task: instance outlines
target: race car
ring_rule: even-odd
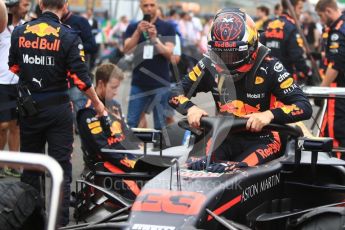
[[[262,165],[238,169],[224,173],[211,173],[204,171],[194,171],[188,170],[183,160],[174,160],[174,165],[163,171],[145,184],[133,203],[126,208],[114,213],[93,225],[94,228],[110,229],[303,229],[307,226],[318,224],[321,230],[324,223],[325,229],[338,229],[345,224],[344,219],[345,211],[343,207],[345,203],[345,162],[329,155],[332,150],[332,138],[304,138],[300,129],[286,125],[269,124],[265,129],[277,131],[282,135],[286,136],[284,146],[285,151],[282,157]],[[213,140],[221,139],[226,133],[237,133],[245,130],[246,119],[231,119],[227,117],[205,117],[200,121],[205,133],[211,132]],[[187,121],[183,120],[180,125],[187,128]],[[217,145],[217,141],[211,147],[210,153]],[[111,222],[115,220],[121,221],[116,223]],[[128,208],[130,212],[127,220]],[[84,229],[89,229],[84,224]]]
[[[214,173],[188,170],[185,163],[186,157],[172,160],[173,165],[159,173],[148,181],[144,185],[133,203],[128,203],[125,207],[90,224],[72,226],[68,229],[201,229],[344,229],[345,223],[345,161],[332,157],[331,153],[333,149],[331,138],[305,138],[299,128],[286,125],[269,124],[265,129],[279,132],[282,138],[282,157],[258,166],[237,169],[224,173]],[[179,123],[181,127],[191,130],[198,141],[189,151],[189,156],[203,154],[200,146],[205,145],[205,139],[211,136],[213,141],[210,148],[211,153],[224,139],[226,135],[245,131],[246,119],[236,119],[229,117],[206,117],[201,119],[202,132],[190,128],[186,119]]]

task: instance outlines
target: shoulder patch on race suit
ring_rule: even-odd
[[[295,84],[297,83],[294,83],[292,84],[287,88],[283,90],[284,95],[287,95],[291,93],[291,92],[297,88],[299,87]]]
[[[329,46],[329,51],[332,53],[338,53],[338,49],[340,46],[339,42],[331,42]]]
[[[80,53],[79,54],[82,61],[85,62],[85,55],[84,48],[82,44],[78,44],[78,48],[80,51]]]
[[[278,72],[278,73],[283,71],[284,69],[284,68],[283,64],[279,61],[277,61],[274,66],[274,68],[273,66],[274,71]]]
[[[294,82],[293,78],[291,77],[288,78],[280,84],[280,88],[282,89],[286,89],[290,87]]]
[[[101,126],[100,121],[96,120],[98,121],[92,121],[89,123],[90,122],[86,122],[88,123],[88,127],[91,133],[95,135],[98,134],[100,134],[103,130]]]
[[[255,81],[255,85],[258,85],[264,83],[264,78],[259,76],[256,76]],[[263,68],[262,66],[261,68]]]
[[[302,49],[304,47],[304,43],[303,40],[299,34],[297,32],[296,36],[296,40],[299,47],[300,46]]]
[[[281,83],[282,82],[287,78],[291,76],[289,72],[283,72],[285,73],[281,73],[278,78],[278,82]]]
[[[337,33],[333,33],[335,34],[332,34],[330,38],[332,42],[333,41],[337,41],[339,39],[339,35]]]
[[[190,79],[191,80],[195,82],[202,74],[202,70],[200,69],[204,69],[199,67],[199,63],[193,67],[192,71],[190,71],[188,75]]]

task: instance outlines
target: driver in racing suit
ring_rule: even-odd
[[[311,118],[312,108],[307,98],[284,67],[280,61],[267,55],[269,50],[258,42],[258,36],[253,20],[245,13],[238,9],[222,9],[215,17],[210,31],[208,43],[208,55],[199,61],[192,71],[183,78],[173,90],[169,104],[182,114],[187,116],[189,124],[195,128],[199,128],[201,117],[208,115],[205,111],[193,104],[190,98],[200,92],[211,92],[216,103],[218,113],[225,115],[231,115],[248,119],[245,133],[230,135],[232,145],[225,140],[214,152],[211,164],[207,170],[213,172],[222,172],[243,166],[252,166],[266,162],[278,157],[281,149],[281,142],[277,133],[262,131],[263,127],[271,122],[281,124],[296,122]],[[206,169],[206,156],[198,159],[190,159],[187,163],[190,169],[199,170]]]

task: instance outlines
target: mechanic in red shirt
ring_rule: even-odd
[[[258,35],[253,20],[245,13],[239,9],[223,9],[215,16],[213,25],[210,31],[208,45],[209,52],[198,63],[189,74],[184,77],[173,90],[169,103],[182,114],[187,115],[189,124],[193,127],[199,128],[201,116],[207,116],[206,112],[193,104],[190,98],[200,92],[212,92],[219,114],[230,115],[237,117],[248,118],[247,125],[247,132],[230,136],[232,145],[225,141],[215,150],[213,164],[206,170],[214,172],[223,172],[239,166],[247,165],[251,166],[263,163],[279,157],[281,144],[278,133],[262,131],[263,127],[272,122],[282,124],[295,122],[311,118],[312,108],[309,101],[279,60],[268,55],[269,50],[258,41]],[[205,156],[204,158],[189,161],[189,169],[204,170],[206,166]]]

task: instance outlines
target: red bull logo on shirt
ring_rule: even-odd
[[[53,42],[50,42],[46,39],[37,37],[34,41],[28,40],[24,37],[22,36],[20,37],[19,38],[19,48],[28,48],[44,50],[55,51],[59,51],[60,49],[60,40],[55,38]]]
[[[60,37],[59,36],[60,27],[56,28],[55,28],[51,26],[46,23],[38,23],[40,24],[31,25],[27,25],[26,27],[26,31],[25,29],[24,34],[31,33],[36,35],[40,37],[43,37],[52,35],[56,37]]]
[[[234,114],[235,116],[242,117],[248,114],[255,113],[260,111],[260,104],[256,105],[255,107],[245,103],[242,101],[238,100],[234,100],[223,105],[219,102],[218,103],[220,111],[221,112],[225,112],[230,114]]]

